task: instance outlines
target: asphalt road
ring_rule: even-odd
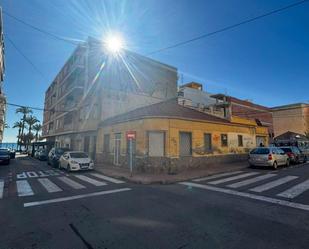
[[[242,172],[235,172],[228,175],[169,185],[139,185],[123,182],[118,182],[108,178],[97,172],[67,173],[63,171],[54,170],[44,162],[24,157],[13,160],[10,166],[0,165],[0,249],[35,248],[41,249],[50,248],[60,249],[99,248],[195,248],[242,248],[246,249],[263,248],[282,249],[309,248],[309,242],[309,165],[303,165],[275,171],[263,169],[247,169]]]

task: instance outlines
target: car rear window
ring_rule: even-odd
[[[253,149],[250,153],[251,154],[269,154],[270,152],[268,148],[255,148],[257,149]]]
[[[285,152],[292,152],[292,149],[290,148],[279,148]]]
[[[1,149],[0,151],[0,155],[6,155],[10,153],[8,152],[10,151]]]
[[[57,148],[55,152],[58,154],[62,155],[64,152],[68,151],[68,149],[58,148]]]
[[[71,158],[86,158],[89,156],[87,154],[83,153],[70,153]]]

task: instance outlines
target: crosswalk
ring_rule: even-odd
[[[53,194],[51,193],[56,193],[63,192],[66,190],[78,190],[85,189],[93,187],[98,187],[105,186],[109,184],[121,184],[126,182],[120,180],[97,173],[92,173],[85,175],[86,174],[55,175],[51,177],[44,177],[21,179],[17,178],[15,184],[16,182],[16,187],[15,196],[22,197],[33,196],[39,193],[43,192]],[[4,187],[5,183],[4,179],[0,179],[0,199],[4,199]]]
[[[229,172],[218,174],[196,179],[186,182],[182,182],[179,184],[185,185],[191,188],[197,188],[211,190],[224,193],[246,197],[284,205],[289,206],[298,205],[297,203],[291,204],[293,199],[308,194],[309,196],[309,179],[304,176],[284,175],[269,173],[257,172],[236,171],[232,172]],[[301,209],[309,210],[309,203],[301,204]],[[307,198],[301,198],[301,203],[309,199]]]

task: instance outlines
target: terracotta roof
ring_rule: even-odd
[[[230,102],[239,104],[244,105],[248,107],[252,107],[258,109],[262,109],[266,111],[270,111],[270,108],[268,107],[253,103],[247,100],[242,100],[235,97],[230,96],[229,99],[230,97]]]
[[[136,109],[132,111],[119,115],[109,118],[101,122],[99,126],[104,126],[128,121],[132,120],[145,118],[150,117],[157,117],[176,118],[191,119],[200,120],[219,123],[232,123],[225,119],[221,118],[208,114],[186,107],[182,106],[178,104],[177,99],[173,99],[171,100],[165,101],[154,104]]]
[[[300,139],[304,140],[308,140],[309,139],[305,136],[301,134],[289,131],[287,132],[286,132],[274,138],[275,141],[284,140],[296,140]]]

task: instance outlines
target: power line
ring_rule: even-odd
[[[206,33],[196,37],[192,38],[191,39],[179,42],[173,45],[168,46],[151,52],[146,55],[152,55],[160,52],[178,47],[195,41],[221,33],[235,28],[245,24],[250,23],[259,19],[265,18],[266,17],[286,10],[308,2],[309,0],[302,0],[286,6],[279,8],[251,18],[245,20],[225,27],[212,32]]]
[[[29,58],[29,57],[26,56],[17,46],[13,41],[8,35],[5,35],[7,39],[19,54],[32,66],[34,70],[38,73],[46,80],[47,80],[47,78],[36,66]]]
[[[80,42],[75,42],[73,41],[52,33],[48,31],[44,30],[29,23],[22,20],[7,12],[3,10],[2,12],[9,17],[20,23],[33,29],[48,36],[53,38],[54,39],[66,42],[74,45],[78,45],[79,43]]]

